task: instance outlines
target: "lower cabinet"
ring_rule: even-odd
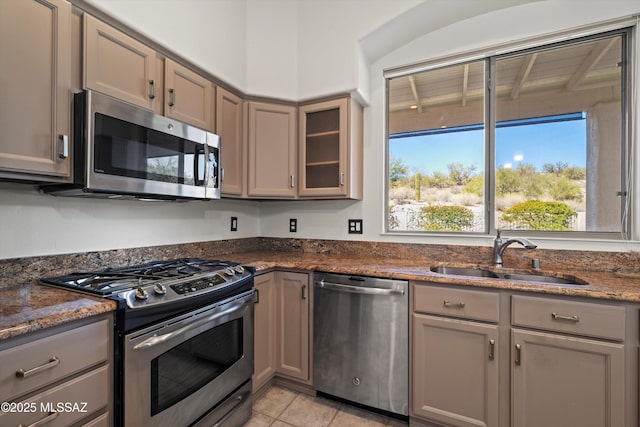
[[[468,321],[413,314],[413,410],[415,415],[451,426],[498,426],[498,360],[496,347],[498,343],[498,326]]]
[[[308,273],[277,271],[256,276],[254,283],[257,294],[254,317],[255,321],[254,338],[254,366],[253,387],[254,391],[259,389],[276,375],[281,376],[308,384],[311,380],[310,351],[310,290]]]
[[[431,422],[449,426],[499,426],[499,359],[498,294],[494,292],[471,291],[447,287],[413,285],[412,290],[413,294],[412,335],[412,377],[410,382],[412,389],[412,402],[411,415]]]
[[[4,402],[0,417],[0,425],[62,426],[77,425],[110,426],[110,411],[112,404],[112,369],[110,363],[113,345],[112,334],[113,326],[111,318],[102,317],[94,321],[89,320],[50,329],[3,342],[0,348],[0,358],[3,368],[0,374],[0,400]]]
[[[307,382],[310,380],[310,368],[309,357],[310,353],[309,314],[310,301],[309,294],[309,274],[305,273],[285,272],[277,272],[277,301],[276,305],[277,315],[276,327],[277,331],[277,345],[276,356],[277,360],[276,373]]]
[[[274,376],[276,367],[276,273],[270,272],[255,277],[254,284],[256,295],[256,302],[254,308],[254,364],[253,387],[254,391],[258,390]]]
[[[593,427],[625,426],[624,365],[624,345],[560,335],[514,329],[512,333],[512,401],[513,427],[564,427],[568,426]]]

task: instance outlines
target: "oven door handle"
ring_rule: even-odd
[[[215,320],[220,317],[233,313],[242,309],[247,304],[244,302],[234,306],[220,312],[214,313],[207,317],[198,320],[182,327],[172,332],[165,334],[151,337],[134,346],[132,350],[142,350],[147,349],[168,341],[207,324]]]

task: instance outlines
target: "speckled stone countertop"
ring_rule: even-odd
[[[273,269],[283,269],[331,272],[394,278],[477,288],[498,289],[636,303],[640,301],[640,253],[545,250],[526,251],[519,248],[509,249],[504,258],[506,268],[503,272],[527,271],[532,258],[541,259],[542,273],[565,277],[569,275],[586,282],[586,285],[557,285],[479,277],[448,276],[431,272],[430,267],[438,265],[491,268],[492,248],[446,245],[408,244],[305,239],[248,238],[225,241],[218,241],[49,256],[0,260],[0,340],[115,310],[115,302],[37,284],[38,278],[62,275],[70,272],[136,264],[158,259],[193,257],[231,260],[256,267],[258,274]]]
[[[635,273],[621,272],[601,272],[565,269],[550,271],[533,271],[521,268],[515,269],[510,268],[496,269],[487,264],[476,264],[440,261],[431,263],[420,260],[355,257],[353,258],[335,255],[277,252],[251,252],[234,255],[234,261],[255,267],[258,273],[271,269],[287,269],[330,272],[423,281],[439,284],[447,284],[480,288],[489,288],[516,291],[524,291],[543,294],[573,296],[628,302],[640,302],[640,275]],[[474,277],[446,275],[431,272],[430,267],[444,265],[462,267],[474,267],[505,273],[523,273],[544,274],[567,278],[574,278],[588,283],[581,285],[564,285],[529,282],[482,277]]]
[[[96,315],[113,311],[116,307],[114,302],[99,298],[95,298],[78,293],[48,287],[36,284],[22,284],[0,288],[0,340],[2,340],[73,321]]]

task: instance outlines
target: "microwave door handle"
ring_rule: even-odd
[[[204,163],[204,176],[200,179],[199,171],[200,159],[199,161],[201,155],[205,156],[205,149],[197,147],[195,151],[194,158],[194,184],[197,186],[203,186],[206,178],[206,160]]]

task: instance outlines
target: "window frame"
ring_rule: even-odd
[[[637,74],[638,53],[636,49],[638,30],[635,20],[623,19],[603,25],[597,25],[523,41],[514,42],[481,50],[444,57],[417,64],[384,70],[383,75],[385,80],[384,173],[384,234],[432,236],[483,236],[496,234],[496,185],[495,149],[496,111],[495,87],[496,81],[496,61],[590,41],[621,35],[623,60],[624,64],[621,71],[621,129],[620,138],[621,228],[619,232],[588,231],[563,231],[507,230],[510,235],[532,235],[538,237],[568,239],[624,241],[637,238],[634,226],[640,219],[633,221],[634,215],[640,213],[640,209],[637,205],[633,177],[638,175],[638,166],[634,167],[636,161],[635,144],[631,137],[635,134],[636,126],[633,107],[631,102],[635,88],[632,69]],[[484,232],[442,232],[411,230],[389,230],[389,223],[389,163],[390,159],[389,146],[389,83],[391,79],[473,62],[483,60],[485,67],[484,117],[485,129],[485,191],[484,195],[485,223]]]

